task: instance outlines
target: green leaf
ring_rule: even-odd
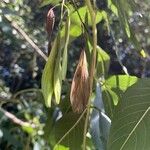
[[[102,90],[103,88],[102,95],[102,96],[104,104],[106,115],[110,118],[112,118],[113,114],[114,107],[114,103],[112,97],[109,92],[108,89],[109,88],[106,88],[103,84]]]
[[[65,46],[63,48],[63,53],[61,47],[62,46],[60,46],[58,54],[56,60],[56,64],[54,74],[54,88],[55,100],[57,104],[59,104],[61,96],[61,92],[62,80],[64,80],[66,76],[67,68],[67,61],[68,51],[67,51],[69,40],[70,22],[70,19],[69,14],[67,20],[67,21],[65,25],[65,34],[63,34],[63,31],[61,31],[61,35],[62,39],[64,39],[64,44],[61,45]],[[64,35],[64,37],[63,36]]]
[[[69,150],[69,147],[66,147],[62,145],[55,145],[57,146],[53,149],[56,150]]]
[[[81,35],[82,31],[81,26],[73,24],[71,24],[70,30],[70,34],[69,32],[70,36],[75,37],[77,37]]]
[[[112,0],[108,0],[108,7],[117,17],[118,15],[118,10],[116,6],[112,3]]]
[[[103,90],[103,95],[102,93],[103,97],[105,106],[105,111],[106,109],[107,115],[111,118],[112,118],[114,111],[114,106],[118,104],[118,102],[122,97],[123,93],[131,86],[135,84],[138,80],[138,78],[134,76],[122,75],[116,75],[112,76],[106,80],[105,81],[104,85],[102,86]]]
[[[61,95],[61,91],[62,81],[62,74],[61,59],[61,55],[60,55],[58,56],[57,56],[55,69],[54,74],[54,91],[56,104],[59,104]],[[61,52],[59,49],[60,52],[58,53],[62,53]]]
[[[81,26],[74,24],[72,22],[70,26],[69,35],[71,40],[70,41],[74,40],[76,37],[80,36],[82,32],[82,29]],[[62,28],[62,30],[61,30],[61,35],[63,37],[65,36],[65,27]],[[72,38],[72,39],[71,38]]]
[[[128,38],[132,37],[131,36],[131,34],[129,24],[127,20],[125,20],[125,30]]]
[[[63,52],[62,63],[62,79],[64,80],[66,76],[67,68],[68,53],[68,49],[69,39],[70,25],[70,18],[68,15],[67,21],[65,27],[65,32],[66,30],[65,35],[65,44]]]
[[[92,25],[92,23],[90,15],[88,11],[87,10],[87,7],[86,6],[79,8],[77,14],[77,11],[73,12],[70,16],[71,20],[71,23],[75,24],[79,26],[81,26],[81,21],[78,14],[78,12],[79,13],[80,15],[80,16],[83,22],[84,22],[86,13],[87,12],[88,12],[88,22],[89,20],[88,25]],[[102,12],[97,12],[96,19],[96,23],[99,23],[103,18],[103,17],[101,13]]]
[[[138,78],[134,76],[122,75],[115,75],[113,76],[112,76],[106,80],[106,84],[110,86],[110,88],[114,89],[117,88],[120,90],[122,90],[124,93],[126,91],[128,87],[132,86],[134,84],[138,81]]]
[[[49,55],[48,60],[44,68],[42,76],[41,86],[43,95],[45,100],[45,104],[47,107],[51,107],[51,101],[54,89],[53,82],[54,71],[55,65],[55,59],[57,54],[59,42],[59,37],[58,35],[53,44],[53,46],[51,50],[50,57]]]
[[[73,13],[71,13],[70,18],[71,22],[69,35],[73,38],[80,36],[82,32],[81,23],[81,21],[82,19],[82,22],[85,23],[85,18],[87,14],[88,21],[87,23],[88,25],[92,25],[92,24],[89,12],[87,11],[87,7],[85,6],[78,9],[79,14],[78,16],[78,14],[77,11],[73,11]],[[100,22],[103,18],[103,16],[102,12],[97,12],[97,14],[96,23]],[[63,28],[62,31],[63,35],[65,31],[65,28]],[[80,18],[81,16],[81,19],[80,21]],[[80,16],[79,18],[79,16],[80,14]]]
[[[83,134],[84,122],[84,118],[81,120],[80,120],[79,124],[67,135],[60,144],[70,148],[72,150],[80,150],[81,148],[82,143],[83,139]],[[58,141],[59,141],[69,129],[73,126],[80,116],[80,115],[72,113],[72,112],[69,113],[64,115],[61,119],[56,122],[53,132],[54,131],[53,135],[54,134],[57,142]]]
[[[116,93],[112,90],[111,89],[107,89],[110,95],[112,100],[113,100],[114,105],[117,105],[119,101],[119,96],[116,94],[118,93]]]
[[[103,75],[107,72],[108,72],[110,62],[110,58],[108,54],[101,48],[98,46],[97,47],[98,56],[97,59],[98,63],[97,64],[97,76],[99,77]]]
[[[29,127],[25,126],[22,126],[22,129],[26,132],[31,135],[34,135],[36,132],[36,130],[31,127],[27,126]]]
[[[52,0],[42,0],[41,5],[40,3],[40,7],[43,7],[47,5],[52,4],[54,5],[59,3],[59,0],[54,0],[56,1]]]
[[[110,29],[109,22],[108,15],[106,11],[101,11],[104,21],[105,20],[108,32],[109,33],[110,33]]]
[[[150,147],[150,141],[149,143],[150,135],[150,98],[149,100],[150,94],[150,79],[139,79],[138,82],[128,89],[125,94],[124,94],[122,99],[119,103],[115,110],[114,116],[112,122],[109,139],[108,146],[108,150],[131,150],[136,149],[134,150],[139,150],[143,149],[144,150],[148,150]]]

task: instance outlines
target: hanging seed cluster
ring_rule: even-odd
[[[71,87],[70,99],[72,108],[74,112],[79,113],[80,113],[85,109],[88,102],[89,96],[89,75],[87,66],[87,62],[86,55],[84,50],[82,50],[82,53],[81,51],[79,62],[76,69],[73,79]]]

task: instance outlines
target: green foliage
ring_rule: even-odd
[[[70,149],[75,150],[77,149],[80,150],[81,148],[83,136],[83,130],[82,130],[84,127],[84,117],[75,128],[65,137],[61,143],[63,145],[70,148]],[[55,135],[56,141],[59,141],[68,130],[73,126],[80,116],[80,115],[75,114],[71,112],[72,113],[69,113],[63,116],[55,125],[53,131],[53,135]]]
[[[111,11],[117,16],[118,16],[118,10],[116,6],[112,3],[112,0],[108,0],[108,6]]]
[[[112,76],[106,80],[106,84],[112,88],[113,89],[117,89],[117,88],[122,91],[125,92],[127,89],[138,81],[138,78],[134,76],[122,75],[115,75],[113,76]]]
[[[53,95],[54,87],[53,79],[54,77],[54,69],[56,64],[55,59],[57,56],[58,51],[60,51],[59,47],[60,37],[58,36],[55,40],[52,48],[51,51],[50,55],[44,69],[42,77],[42,91],[45,99],[45,103],[47,107],[50,107],[51,105],[51,100]],[[58,62],[57,63],[58,65]]]
[[[0,111],[0,144],[3,149],[33,149],[40,150],[44,149],[67,150],[78,150],[83,149],[83,140],[86,136],[86,149],[95,150],[93,149],[104,150],[109,149],[113,150],[122,149],[126,150],[139,149],[148,149],[150,146],[149,141],[149,125],[150,127],[149,110],[150,105],[149,98],[149,93],[150,83],[149,79],[141,79],[135,76],[113,73],[110,71],[116,57],[112,53],[117,54],[117,61],[121,64],[122,70],[127,57],[123,58],[127,54],[133,54],[132,58],[137,59],[132,65],[130,58],[127,68],[131,66],[131,70],[138,70],[143,75],[145,70],[144,66],[149,60],[149,55],[145,52],[145,48],[148,47],[149,39],[148,37],[145,45],[138,42],[147,39],[139,35],[135,35],[135,31],[140,29],[134,29],[132,21],[138,10],[137,4],[133,1],[127,0],[107,0],[106,6],[100,7],[96,6],[97,2],[92,4],[96,18],[95,24],[102,37],[96,36],[99,40],[96,46],[96,62],[94,70],[94,85],[91,87],[97,87],[92,89],[93,94],[90,98],[91,102],[90,109],[90,120],[88,123],[88,130],[87,134],[84,133],[85,127],[85,113],[87,110],[81,114],[77,114],[73,113],[69,102],[70,88],[70,84],[79,54],[81,49],[85,49],[88,62],[88,68],[91,81],[91,68],[94,61],[92,56],[95,42],[93,31],[94,18],[91,18],[91,11],[86,3],[79,1],[64,1],[64,5],[61,1],[43,0],[40,5],[36,1],[27,2],[20,0],[14,3],[5,1],[0,4],[0,37],[2,34],[2,40],[0,40],[0,45],[6,52],[11,51],[16,51],[9,59],[6,64],[2,60],[4,55],[2,50],[0,62],[5,65],[5,68],[0,65],[0,78],[3,71],[5,75],[0,82],[0,102],[2,109]],[[44,62],[33,52],[34,47],[30,48],[30,44],[22,39],[17,29],[14,30],[10,21],[15,21],[29,36],[38,45],[43,45],[42,50],[45,50],[46,33],[42,23],[44,22],[43,16],[46,16],[47,8],[53,4],[56,20],[52,37],[48,42],[52,45],[48,59],[43,69]],[[11,108],[10,112],[20,119],[32,125],[30,126],[25,126],[21,124],[15,125],[15,121],[3,112],[3,108],[9,111],[9,107]],[[26,83],[28,86],[17,88],[14,92],[9,84],[16,79],[18,83]],[[144,61],[141,71],[138,67],[134,68],[133,64],[139,64],[139,57]],[[132,45],[126,48],[128,41],[134,45],[137,50],[132,53]],[[16,75],[9,83],[4,82],[8,77],[8,69],[11,78]],[[41,87],[42,92],[36,88],[40,88],[39,79],[42,73]],[[26,89],[16,93],[16,91],[21,90],[22,88]],[[27,77],[27,80],[23,80],[22,77]],[[20,69],[22,66],[26,66],[26,68]],[[29,71],[24,75],[25,70]],[[34,83],[36,79],[39,83]],[[12,86],[17,87],[16,83]],[[29,84],[30,80],[33,84]],[[32,89],[28,89],[31,85]],[[118,43],[122,41],[120,45]]]
[[[131,86],[135,84],[138,80],[138,78],[134,76],[122,75],[115,75],[113,76],[112,76],[107,79],[102,87],[103,87],[103,95],[104,103],[106,108],[105,108],[108,115],[108,116],[112,118],[113,117],[114,105],[115,107],[118,103],[120,99],[122,99],[124,92]]]
[[[110,56],[103,50],[98,46],[97,49],[98,56],[97,59],[97,68],[96,66],[97,70],[97,76],[98,78],[102,76],[107,74],[109,69],[110,61]]]
[[[65,29],[65,42],[63,54],[62,61],[62,79],[64,80],[66,77],[68,60],[68,49],[69,39],[70,25],[70,17],[68,17],[66,22]]]
[[[149,149],[149,138],[150,117],[149,119],[150,111],[149,113],[150,107],[149,94],[150,84],[150,80],[148,79],[139,79],[138,82],[128,89],[124,95],[123,93],[123,96],[115,110],[114,115],[112,120],[112,124],[110,134],[108,145],[108,149],[112,150],[121,149],[119,150],[126,149],[131,150],[135,148],[136,150],[145,149]]]
[[[42,83],[41,81],[42,87],[42,91],[44,95],[45,101],[46,106],[49,107],[51,106],[51,100],[54,92],[55,98],[56,105],[57,104],[59,104],[61,96],[61,92],[62,80],[64,80],[66,76],[67,68],[67,64],[68,48],[69,40],[70,22],[70,18],[68,13],[67,20],[67,21],[64,28],[65,28],[65,33],[64,33],[60,31],[59,32],[53,44],[50,55],[44,69],[42,79]],[[62,44],[64,41],[64,45]],[[63,31],[63,28],[62,29]]]
[[[92,23],[89,12],[86,6],[85,6],[80,8],[79,7],[78,12],[76,11],[71,14],[70,19],[71,17],[71,21],[74,25],[75,24],[79,26],[81,26],[81,19],[84,23],[86,13],[87,13],[88,19],[87,25],[90,25],[91,27]],[[102,19],[102,13],[100,12],[98,12],[96,18],[96,23],[100,22]],[[80,16],[82,18],[79,18],[79,14]]]

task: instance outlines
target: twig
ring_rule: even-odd
[[[4,16],[6,20],[10,23],[13,28],[21,34],[24,38],[33,48],[43,59],[47,61],[48,58],[42,51],[33,41],[32,39],[31,41],[31,38],[18,26],[16,22],[14,22],[9,19],[7,18],[9,17]]]
[[[36,125],[32,123],[32,124],[28,122],[25,122],[21,120],[14,115],[0,107],[0,110],[4,115],[15,123],[21,126],[27,127],[36,128],[37,126]]]
[[[34,92],[41,92],[41,90],[40,89],[32,88],[28,88],[30,89],[26,89],[19,91],[12,96],[13,99],[16,99],[18,95],[23,94],[21,93]]]
[[[92,22],[92,27],[93,43],[93,49],[92,58],[90,70],[90,80],[89,78],[90,82],[89,80],[90,84],[90,95],[92,94],[93,82],[95,70],[96,60],[96,56],[97,40],[97,35],[96,20],[96,12],[95,12],[91,3],[90,0],[85,0],[85,2],[88,8]],[[90,106],[91,102],[89,97],[87,108],[87,112],[85,121],[84,130],[83,145],[83,150],[86,150],[86,135],[88,127],[88,123],[90,114]]]

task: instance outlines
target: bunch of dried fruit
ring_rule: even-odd
[[[85,109],[88,102],[90,92],[89,94],[90,87],[89,89],[89,75],[88,71],[86,55],[84,50],[82,50],[82,53],[81,51],[79,62],[76,69],[73,79],[71,87],[70,99],[73,111],[79,113],[80,113]]]

